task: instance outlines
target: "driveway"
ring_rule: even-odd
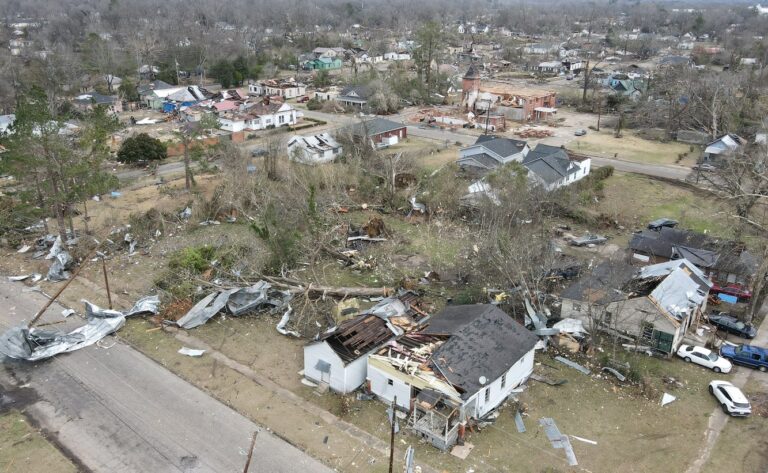
[[[706,464],[719,437],[731,417],[725,414],[718,404],[713,410],[710,415],[707,429],[704,435],[704,443],[700,451],[698,456],[686,471],[685,473],[699,473]],[[760,379],[763,383],[768,384],[768,374],[751,368],[740,366],[734,366],[735,372],[730,378],[723,377],[739,388],[743,388],[749,379],[753,377]],[[729,335],[730,341],[736,343],[746,343],[751,345],[764,346],[768,346],[768,317],[766,317],[759,328],[757,336],[752,340],[741,340]],[[767,310],[765,305],[762,310]]]
[[[249,472],[286,472],[327,473],[331,470],[293,446],[269,433],[249,420],[175,375],[137,351],[110,336],[99,344],[37,363],[30,363],[4,359],[0,382],[6,397],[26,399],[24,412],[40,427],[84,470],[98,472],[242,472],[254,430],[259,431]],[[0,282],[0,299],[5,310],[0,313],[0,331],[29,319],[45,303],[45,296],[2,278]],[[84,322],[78,317],[62,318],[62,305],[53,304],[39,323],[51,323],[50,329],[67,330]]]

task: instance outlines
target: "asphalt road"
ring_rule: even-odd
[[[32,363],[4,359],[0,379],[0,392],[7,403],[16,396],[26,398],[25,410],[32,420],[50,433],[56,443],[85,470],[110,473],[159,472],[242,472],[253,432],[260,427],[167,370],[137,351],[107,336],[101,348],[95,345],[42,362]],[[279,472],[328,473],[332,471],[290,444],[262,430],[258,436],[249,472]],[[46,297],[37,292],[24,291],[24,284],[8,282],[4,276],[0,282],[0,300],[5,310],[0,311],[0,331],[29,319],[45,303]],[[54,303],[40,322],[61,322],[63,306]],[[63,329],[84,323],[79,317],[72,316],[65,322],[47,328]]]
[[[592,157],[592,166],[597,167],[610,165],[619,171],[669,179],[685,180],[691,171],[685,167],[642,163],[599,157]],[[431,128],[408,125],[407,129],[408,135],[437,141],[441,143],[460,143],[467,145],[474,143],[478,136],[467,133],[454,132]],[[315,111],[303,110],[304,116],[326,121],[331,127],[338,128],[358,122],[359,118],[350,115],[334,114]],[[183,173],[183,162],[174,162],[158,166],[157,177],[179,174]],[[126,169],[117,172],[118,178],[123,181],[139,178],[148,174],[146,169]],[[406,117],[402,114],[387,116],[387,119],[401,123],[405,123]],[[250,143],[246,146],[247,150],[257,145]]]
[[[684,180],[691,171],[683,167],[641,163],[598,157],[592,157],[592,164],[596,167],[610,165],[619,171],[628,172],[662,178]],[[454,132],[442,130],[438,128],[430,128],[408,125],[407,130],[408,135],[423,138],[435,140],[444,143],[461,143],[465,145],[473,144],[478,136],[467,133]],[[343,125],[357,122],[359,119],[346,115],[329,114],[315,111],[304,111],[305,116]],[[393,115],[386,118],[393,121],[404,123],[406,118],[402,115]]]

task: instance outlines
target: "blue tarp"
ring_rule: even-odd
[[[731,304],[736,304],[738,301],[738,297],[726,294],[719,293],[717,298],[724,302]]]
[[[163,104],[163,113],[171,113],[176,110],[176,105],[172,103],[168,102],[164,103]]]

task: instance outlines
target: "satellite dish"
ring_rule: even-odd
[[[479,381],[481,385],[485,385],[487,382],[487,378],[484,376],[480,376]]]

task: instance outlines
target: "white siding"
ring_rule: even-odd
[[[355,390],[363,384],[366,378],[367,366],[367,355],[361,357],[346,365],[342,361],[326,342],[319,342],[306,345],[304,349],[304,376],[308,379],[315,382],[327,382],[333,391],[346,394]],[[329,376],[319,371],[316,367],[319,360],[329,363],[331,367]]]
[[[241,120],[234,121],[226,119],[219,119],[220,128],[226,131],[234,132],[243,131],[246,127],[245,121]]]
[[[400,379],[389,377],[387,373],[381,371],[375,366],[368,365],[368,369],[367,378],[370,384],[371,391],[384,401],[391,404],[395,396],[397,396],[397,405],[404,409],[410,410],[411,386],[407,383]],[[388,383],[392,380],[392,384]]]
[[[501,386],[502,376],[492,382],[482,389],[464,404],[468,406],[474,401],[476,401],[476,413],[469,412],[467,413],[479,419],[497,407],[511,394],[512,390],[521,384],[529,377],[533,370],[534,354],[534,350],[532,349],[513,365],[506,373],[504,388]],[[485,391],[489,389],[489,397],[487,402],[485,399]]]
[[[304,347],[304,377],[315,382],[327,382],[334,391],[345,392],[345,382],[344,365],[342,361],[326,342],[319,342],[309,344]],[[319,360],[331,364],[330,374],[322,373],[316,368]]]

